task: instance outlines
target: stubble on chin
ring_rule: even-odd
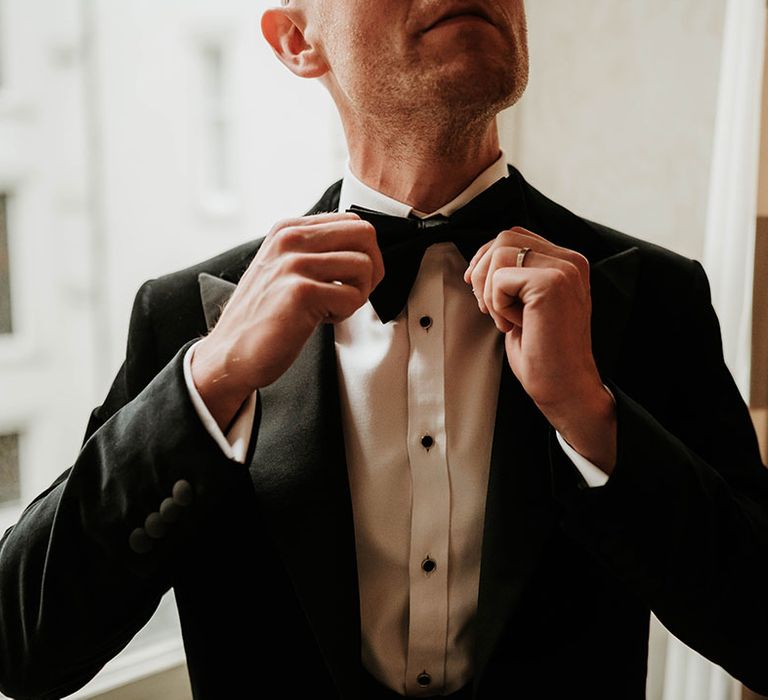
[[[393,128],[399,127],[426,134],[434,133],[433,144],[442,148],[442,155],[449,155],[454,146],[464,146],[473,133],[481,135],[501,111],[517,103],[524,93],[528,83],[529,69],[527,52],[524,48],[497,65],[481,65],[474,71],[470,68],[465,75],[454,76],[437,73],[430,76],[419,76],[418,85],[402,83],[400,88],[401,100],[395,102],[383,117]]]
[[[515,104],[526,90],[529,70],[526,32],[516,41],[509,41],[507,53],[493,58],[474,46],[468,46],[467,52],[481,51],[476,62],[436,62],[419,70],[419,57],[387,61],[387,50],[371,52],[363,65],[358,63],[354,72],[357,79],[347,83],[344,98],[346,116],[357,124],[357,131],[378,142],[385,142],[391,152],[412,152],[414,134],[431,143],[431,150],[438,148],[447,156],[454,147],[464,148],[474,134],[481,135],[500,111]],[[355,52],[359,60],[361,53]]]

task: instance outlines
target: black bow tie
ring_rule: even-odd
[[[418,273],[424,253],[430,245],[444,241],[453,241],[468,263],[482,245],[503,230],[519,225],[525,225],[524,210],[516,195],[519,190],[510,186],[509,179],[505,178],[494,184],[449,217],[436,216],[423,219],[392,216],[353,205],[348,209],[374,225],[385,268],[385,276],[368,298],[383,324],[394,319],[404,307]]]

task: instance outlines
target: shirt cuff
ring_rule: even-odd
[[[579,453],[564,439],[558,431],[555,431],[557,439],[565,453],[583,476],[589,487],[596,487],[604,485],[609,480],[609,475]],[[613,399],[615,405],[615,398],[612,392],[608,387],[604,385],[606,389]]]
[[[257,390],[253,391],[240,408],[226,435],[222,432],[199,393],[194,383],[191,370],[191,364],[192,356],[198,341],[189,348],[185,354],[183,362],[184,377],[190,398],[198,416],[209,434],[219,446],[227,458],[239,463],[244,463],[252,431],[257,399]]]

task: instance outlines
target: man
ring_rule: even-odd
[[[768,692],[768,607],[765,594],[768,482],[746,408],[724,364],[705,274],[698,263],[579,218],[542,196],[505,162],[497,138],[495,114],[520,98],[528,78],[523,0],[293,0],[264,14],[262,31],[280,59],[298,76],[321,79],[338,106],[351,154],[343,182],[332,186],[308,215],[278,223],[267,236],[196,266],[142,285],[134,306],[125,361],[103,405],[94,410],[78,460],[26,509],[0,547],[0,687],[14,697],[58,698],[80,687],[143,626],[168,588],[175,588],[194,697],[542,697],[643,698],[650,609],[675,633],[757,691]]]

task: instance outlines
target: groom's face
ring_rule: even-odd
[[[515,102],[525,89],[528,73],[526,22],[523,0],[291,0],[303,4],[306,14],[305,36],[323,55],[330,70],[326,78],[337,100],[343,100],[352,108],[363,113],[424,107],[440,103],[454,108],[499,109]]]

